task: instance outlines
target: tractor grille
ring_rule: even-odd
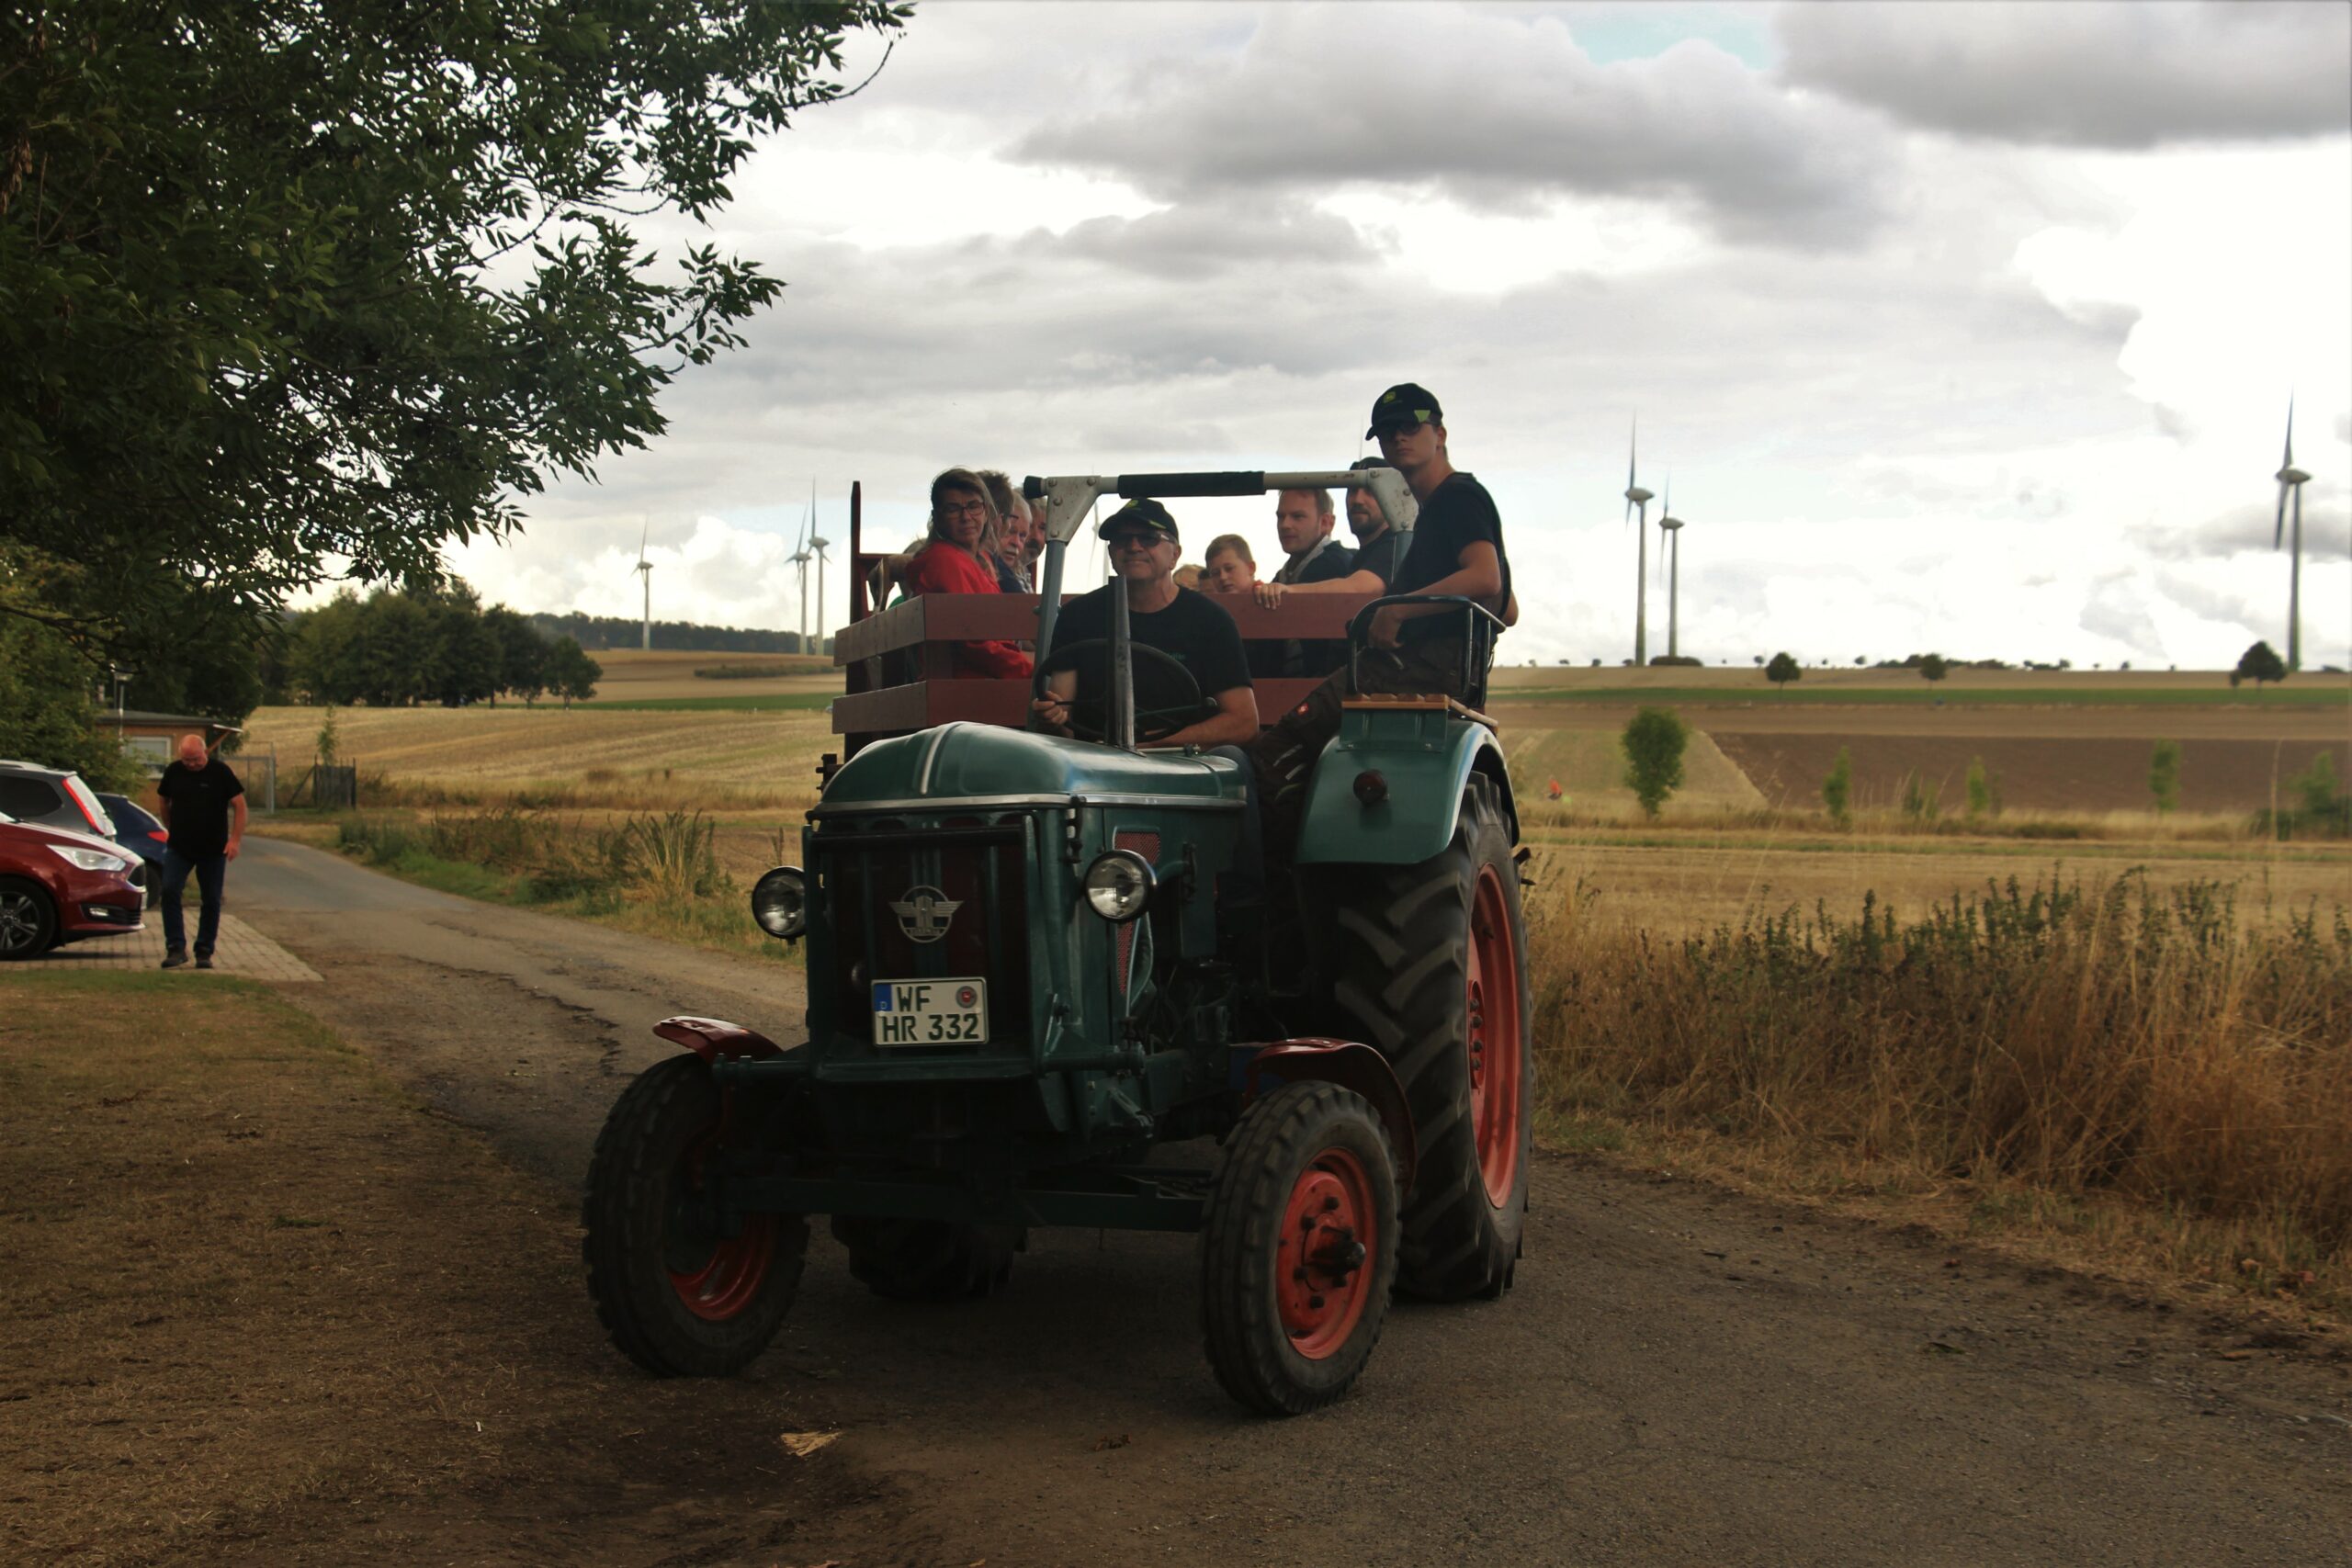
[[[861,822],[854,831],[829,826],[808,840],[821,874],[834,950],[833,1032],[869,1043],[873,1036],[870,981],[978,976],[988,981],[989,1052],[1025,1043],[1031,1021],[1024,818],[1010,815],[990,819],[963,816],[930,826],[910,827],[893,818]],[[921,889],[933,889],[953,909],[936,940],[917,941],[892,905],[905,903]],[[972,1046],[893,1047],[895,1054],[969,1052]]]

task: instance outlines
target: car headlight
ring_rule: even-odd
[[[1116,923],[1129,922],[1142,913],[1157,880],[1151,864],[1134,851],[1115,849],[1100,855],[1089,867],[1084,877],[1084,888],[1089,904],[1100,917]]]
[[[751,901],[755,922],[770,936],[789,941],[802,935],[806,930],[807,893],[805,874],[798,867],[776,867],[763,874],[752,889]]]
[[[130,860],[100,851],[52,844],[49,848],[62,858],[82,870],[96,872],[108,871],[119,873],[125,871],[133,863]]]

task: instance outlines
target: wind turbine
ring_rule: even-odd
[[[807,547],[816,556],[818,578],[817,653],[822,654],[826,643],[824,604],[825,591],[824,573],[828,559],[826,553],[831,542],[815,533],[815,485],[812,479],[810,508],[810,534]]]
[[[1668,556],[1669,581],[1668,658],[1679,657],[1679,533],[1684,525],[1683,521],[1670,514],[1670,481],[1661,502],[1662,553]]]
[[[2301,490],[2312,476],[2294,466],[2292,452],[2293,400],[2290,397],[2281,468],[2274,476],[2278,484],[2278,517],[2274,531],[2274,549],[2278,547],[2286,530],[2291,496],[2292,536],[2289,547],[2290,558],[2290,583],[2286,667],[2290,671],[2300,670],[2300,572],[2301,544]]]
[[[813,530],[813,507],[811,513],[804,514],[804,534],[797,552],[787,559],[798,569],[799,609],[797,652],[808,653],[808,567],[813,556],[807,540]]]
[[[650,516],[644,520],[641,531],[639,557],[632,570],[641,576],[643,588],[643,625],[641,649],[650,650],[650,577],[652,567],[646,555],[647,537],[650,533]]]
[[[1628,487],[1624,492],[1627,502],[1627,519],[1632,520],[1638,508],[1640,516],[1637,536],[1637,602],[1634,663],[1637,669],[1646,666],[1646,504],[1653,493],[1640,487],[1635,477],[1635,454],[1637,450],[1637,420],[1629,442]]]

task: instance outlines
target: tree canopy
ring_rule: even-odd
[[[1802,679],[1803,671],[1792,656],[1784,650],[1775,654],[1764,669],[1768,680],[1777,687],[1784,690],[1787,683]]]
[[[167,7],[88,0],[0,10],[0,613],[46,621],[85,647],[116,648],[193,597],[250,619],[344,571],[363,581],[433,580],[445,544],[513,530],[520,499],[662,430],[656,395],[677,372],[740,344],[739,324],[777,298],[782,283],[707,244],[665,259],[641,244],[628,220],[663,210],[704,221],[729,199],[729,182],[758,136],[843,93],[842,46],[850,32],[899,28],[908,12],[886,0],[783,5],[758,0],[187,0]]]
[[[2238,679],[2254,681],[2258,690],[2265,682],[2281,682],[2287,678],[2288,671],[2283,660],[2266,641],[2258,640],[2248,648],[2242,656],[2233,672]]]

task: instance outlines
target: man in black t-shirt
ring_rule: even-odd
[[[1482,484],[1451,466],[1441,406],[1428,390],[1409,382],[1389,389],[1375,402],[1367,436],[1378,439],[1385,462],[1401,472],[1419,504],[1419,515],[1403,557],[1387,584],[1387,592],[1467,596],[1509,619],[1512,604],[1511,577],[1498,512]],[[1337,729],[1342,699],[1363,694],[1438,694],[1462,698],[1486,673],[1464,667],[1463,609],[1441,605],[1389,605],[1375,614],[1367,631],[1368,648],[1352,671],[1342,667],[1267,729],[1250,751],[1270,819],[1270,836],[1282,842],[1317,759]]]
[[[1244,747],[1258,738],[1258,710],[1242,640],[1230,615],[1209,597],[1172,581],[1180,547],[1177,523],[1156,500],[1131,501],[1099,528],[1120,583],[1095,590],[1062,607],[1043,666],[1059,650],[1092,639],[1110,640],[1113,587],[1126,592],[1132,643],[1159,649],[1183,666],[1215,711],[1204,716],[1170,713],[1155,722],[1146,717],[1152,710],[1176,707],[1190,694],[1156,659],[1131,659],[1139,740],[1160,746],[1195,745],[1238,764],[1246,795],[1236,863],[1216,891],[1228,946],[1244,953],[1261,928],[1263,890],[1256,773]],[[1108,649],[1078,655],[1078,667],[1047,674],[1046,695],[1032,705],[1037,724],[1068,735],[1073,705],[1094,726],[1102,723]]]
[[[1197,717],[1168,714],[1156,722],[1141,716],[1177,706],[1189,694],[1156,659],[1137,658],[1132,661],[1139,738],[1156,745],[1240,746],[1257,739],[1259,722],[1253,687],[1241,639],[1230,615],[1205,594],[1178,586],[1172,579],[1181,546],[1176,522],[1157,501],[1138,500],[1121,507],[1099,529],[1128,604],[1131,637],[1136,644],[1157,649],[1184,666],[1215,712]],[[1073,705],[1091,725],[1102,721],[1108,653],[1080,656],[1077,666],[1055,671],[1047,679],[1046,695],[1032,705],[1044,727],[1069,734]],[[1111,637],[1111,585],[1107,584],[1062,607],[1047,658],[1076,643]]]
[[[199,880],[200,913],[194,951],[197,968],[211,969],[220,919],[226,863],[238,856],[248,814],[242,783],[225,763],[209,756],[202,737],[189,733],[179,739],[176,760],[166,767],[156,786],[162,818],[168,834],[158,900],[164,928],[166,951],[161,967],[173,969],[189,962],[181,898],[191,873]]]

